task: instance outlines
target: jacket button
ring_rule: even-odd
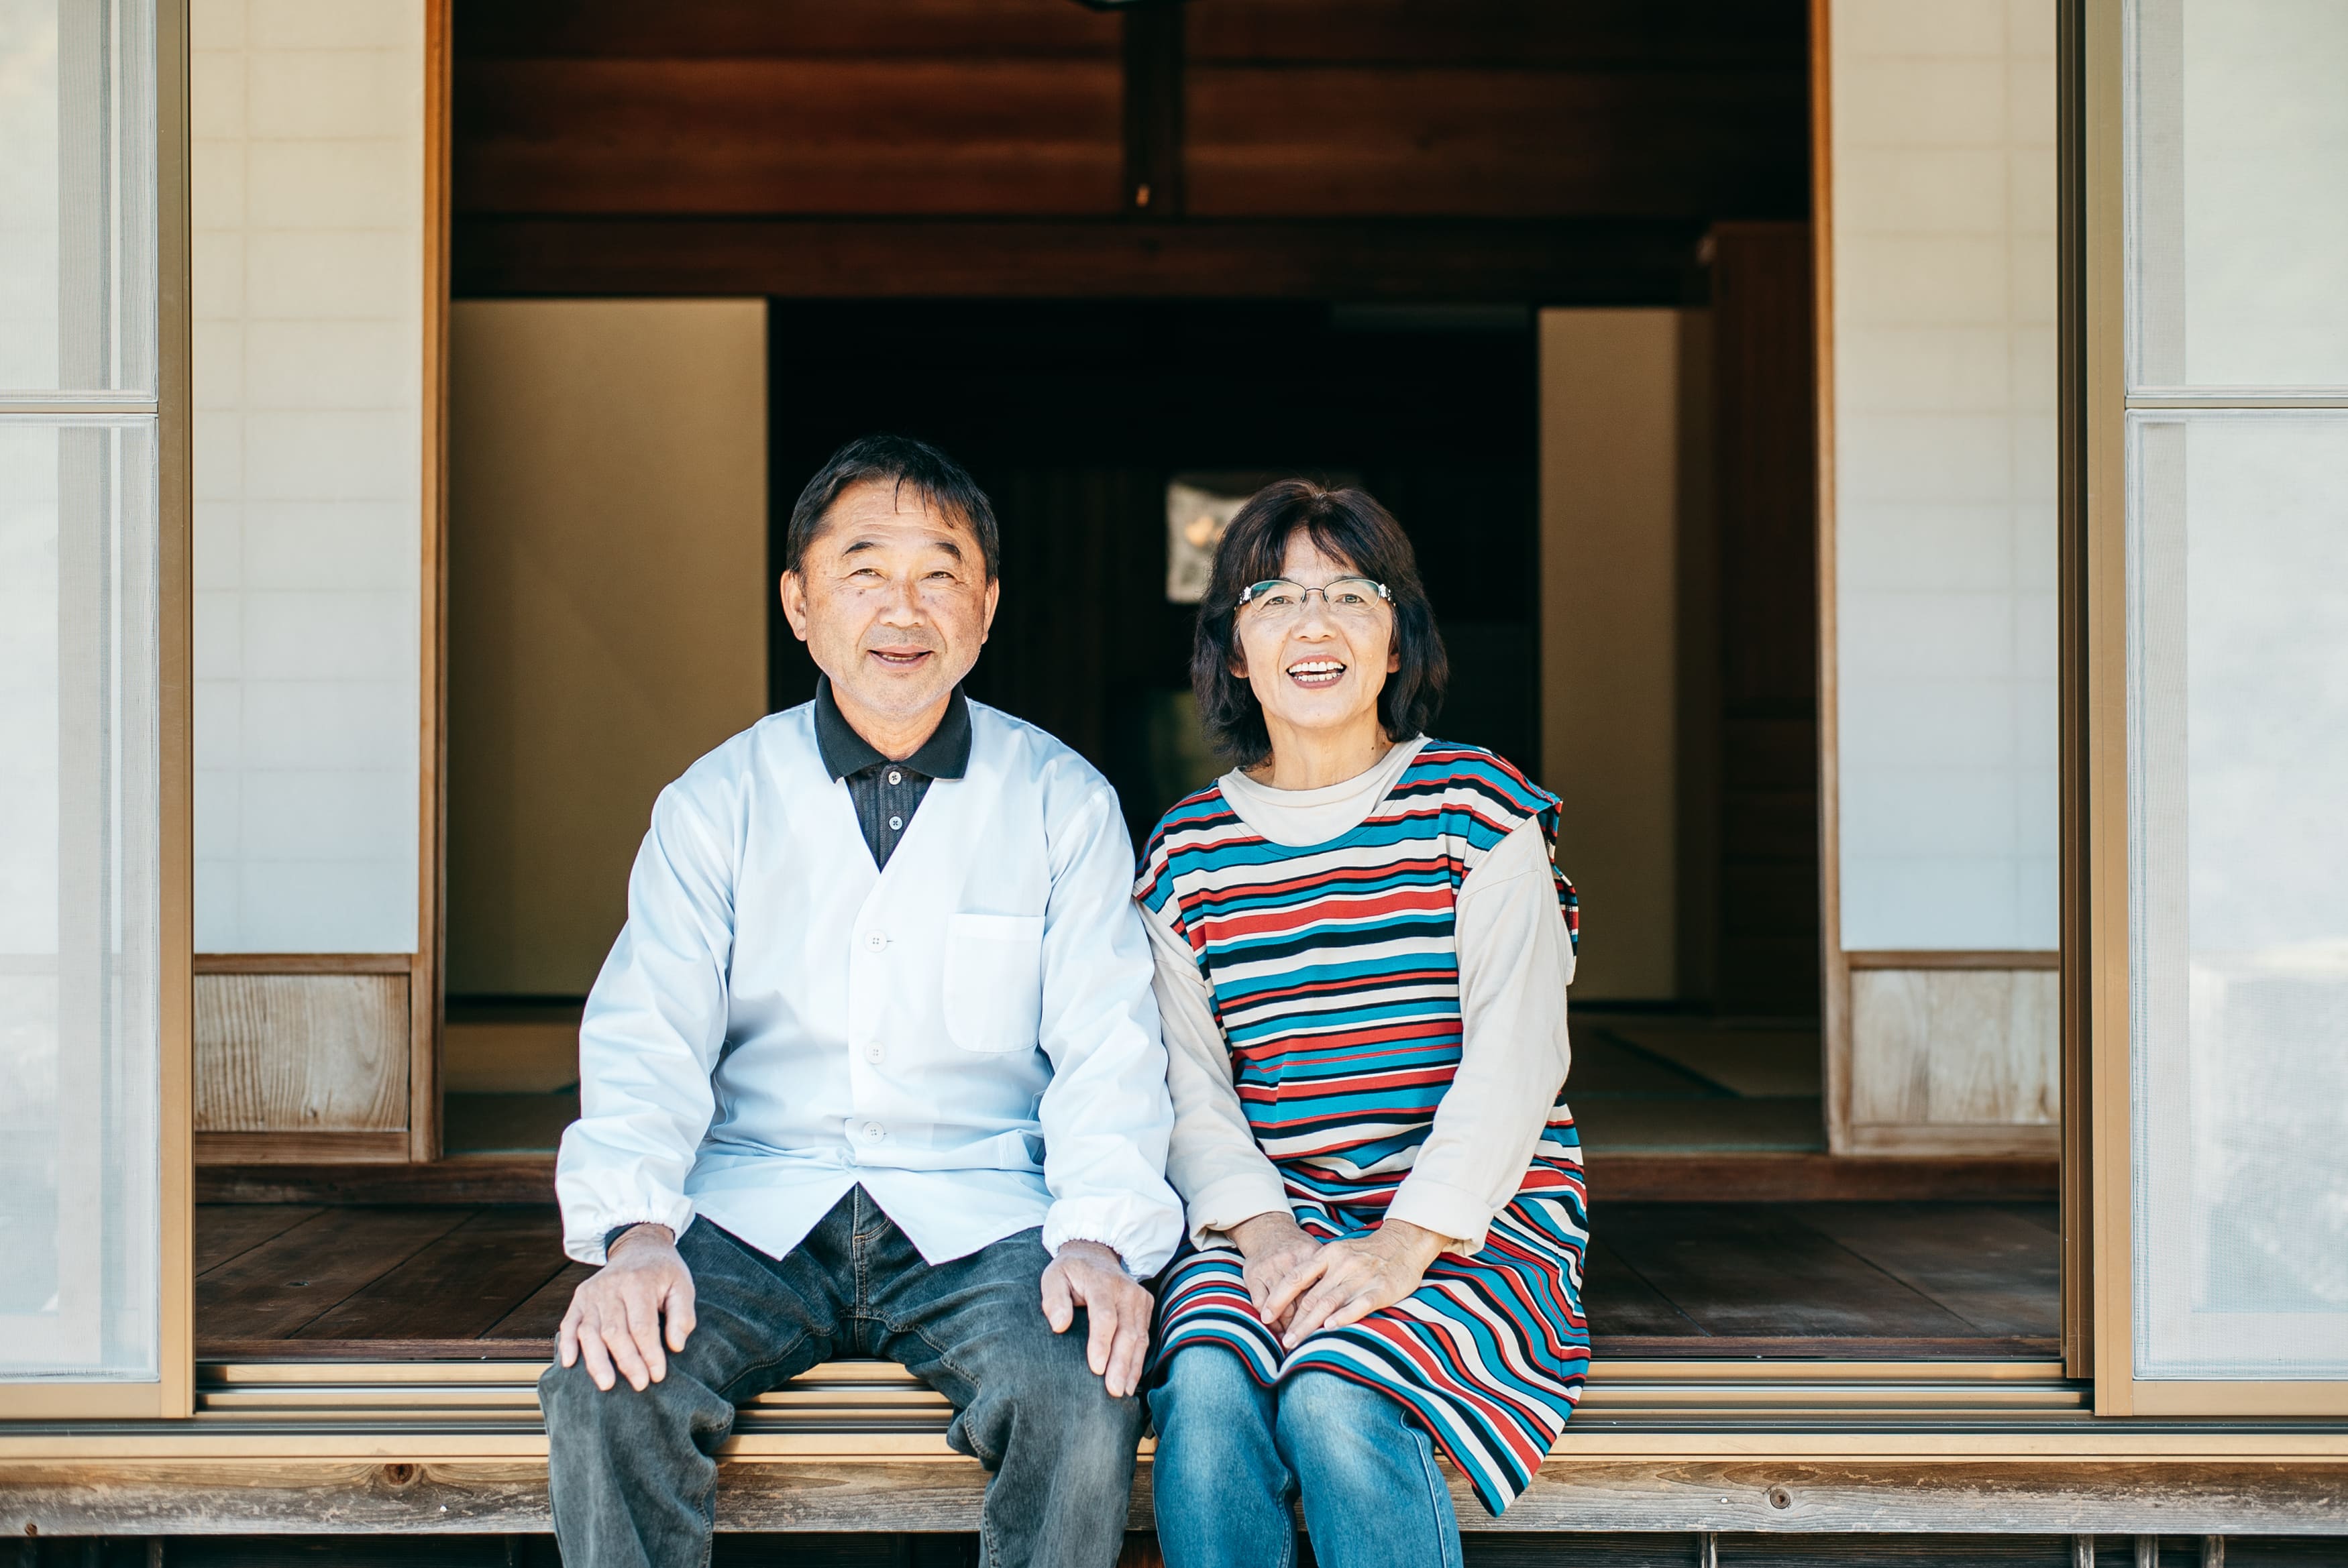
[[[884,949],[888,944],[888,938],[883,932],[874,930],[867,933],[864,938],[864,945],[870,951],[879,952]]]
[[[884,1135],[884,1128],[877,1122],[867,1122],[861,1129],[862,1135],[869,1141],[879,1142]]]
[[[882,1060],[884,1053],[882,1046],[877,1042],[869,1044],[863,1048],[863,1053],[868,1061],[876,1063]]]

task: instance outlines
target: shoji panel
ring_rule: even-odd
[[[423,313],[425,27],[423,0],[318,6],[304,0],[193,0],[197,718],[197,949],[207,952],[400,953],[417,946]]]
[[[1838,866],[1833,888],[1846,990],[1830,1046],[1840,1088],[1830,1096],[1837,1148],[1947,1153],[2051,1148],[2056,1024],[2036,955],[2055,947],[2058,903],[2055,315],[2054,8],[2040,0],[1834,0],[1828,11],[1831,420]],[[1929,1043],[1932,1085],[1909,1071]]]

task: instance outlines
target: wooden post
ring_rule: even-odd
[[[1697,1568],[1720,1568],[1716,1536],[1713,1532],[1705,1532],[1698,1533],[1696,1561]]]
[[[2079,1535],[2072,1537],[2072,1568],[2095,1568],[2096,1549],[2096,1539],[2093,1535]]]

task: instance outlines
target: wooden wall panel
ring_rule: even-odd
[[[877,60],[472,60],[458,77],[455,186],[460,211],[614,213],[1069,214],[1114,212],[1120,210],[1124,159],[1119,68],[1115,62]]]
[[[967,59],[1014,57],[1117,59],[1123,33],[1117,17],[1054,0],[496,0],[468,4],[458,16],[458,47],[467,56],[692,58],[764,56],[825,58],[877,56]]]
[[[1720,793],[1721,920],[1715,999],[1725,1011],[1814,1017],[1820,1013],[1820,958],[1818,791],[1817,528],[1810,239],[1807,224],[1722,224],[1713,234],[1716,548],[1721,750]]]
[[[1484,67],[1321,65],[1219,65],[1193,62],[1186,74],[1185,115],[1187,210],[1198,216],[1776,216],[1800,213],[1806,200],[1803,129],[1804,89],[1800,74],[1678,68],[1611,72]]]
[[[1850,975],[1853,1033],[1869,1045],[1851,1061],[1851,1133],[1855,1151],[1867,1153],[2024,1154],[2052,1148],[2058,1112],[2059,976],[2051,970],[1856,968]]]
[[[407,1127],[409,1049],[408,978],[405,973],[201,974],[195,978],[195,1126],[199,1132],[341,1132],[396,1131]]]
[[[1514,67],[1633,67],[1701,63],[1802,74],[1806,66],[1803,0],[1216,0],[1186,7],[1188,57],[1196,62],[1351,61],[1414,64],[1478,64]]]

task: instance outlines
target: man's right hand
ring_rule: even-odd
[[[609,1250],[606,1266],[580,1285],[561,1325],[557,1352],[561,1365],[570,1368],[582,1358],[598,1389],[610,1391],[623,1375],[638,1392],[665,1377],[663,1321],[667,1352],[682,1351],[695,1324],[694,1286],[690,1272],[676,1250],[673,1233],[664,1225],[646,1224],[628,1228]]]

